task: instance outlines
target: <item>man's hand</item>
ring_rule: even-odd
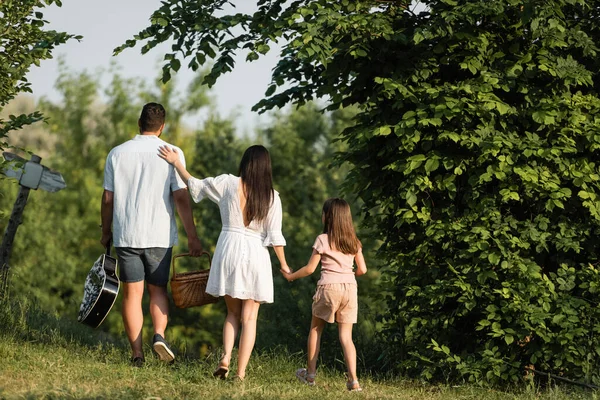
[[[188,250],[190,255],[194,257],[200,256],[203,250],[203,248],[199,238],[195,237],[196,238],[188,238]]]
[[[100,242],[104,248],[107,248],[112,238],[112,232],[108,231],[110,232],[103,232],[101,238]]]

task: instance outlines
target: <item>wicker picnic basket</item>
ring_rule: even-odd
[[[209,253],[204,251],[201,255],[207,255],[209,263],[209,269],[203,270],[180,273],[176,273],[175,266],[176,259],[180,257],[189,256],[189,253],[185,253],[179,254],[173,257],[172,264],[171,291],[175,305],[180,308],[185,308],[218,302],[218,298],[210,295],[206,293],[206,287],[209,275],[210,269],[211,258]]]

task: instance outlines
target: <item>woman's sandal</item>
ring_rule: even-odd
[[[310,386],[314,386],[315,384],[315,378],[316,374],[309,374],[306,368],[301,368],[296,371],[295,375],[299,381]]]
[[[223,379],[223,380],[227,378],[229,371],[229,370],[228,366],[219,365],[215,371],[213,372],[213,376],[217,378]]]
[[[346,384],[348,390],[354,392],[358,392],[362,391],[362,389],[357,379],[352,381],[348,381]]]

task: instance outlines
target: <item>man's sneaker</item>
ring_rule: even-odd
[[[175,357],[168,344],[160,334],[155,334],[153,338],[153,349],[157,354],[160,360],[168,362],[173,362]]]

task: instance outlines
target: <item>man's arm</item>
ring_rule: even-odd
[[[109,243],[112,238],[112,230],[111,228],[113,219],[113,215],[114,193],[105,189],[102,196],[101,205],[101,212],[102,230],[101,243],[103,247],[107,247]]]
[[[191,206],[190,197],[187,189],[181,189],[173,192],[173,197],[178,214],[184,226],[188,239],[188,251],[193,256],[199,256],[203,250],[201,243],[197,235],[195,223],[193,217]]]

